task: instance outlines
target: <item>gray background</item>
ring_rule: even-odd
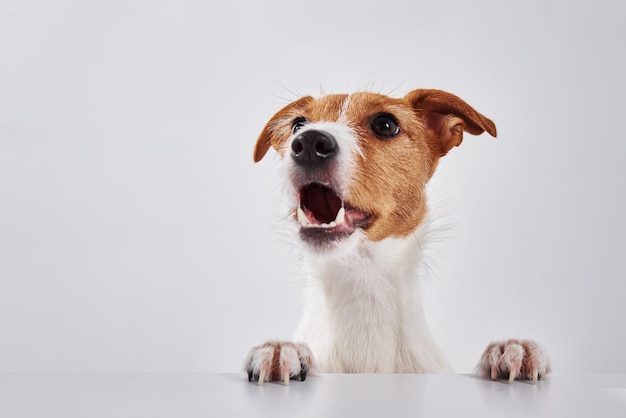
[[[490,338],[531,336],[541,341],[552,356],[555,369],[562,372],[626,372],[624,250],[624,126],[625,2],[510,1],[436,2],[406,1],[162,1],[4,1],[0,5],[0,371],[108,371],[203,372],[238,371],[249,347],[268,338],[288,338],[296,325],[300,304],[299,255],[287,233],[273,159],[252,164],[252,144],[270,115],[298,95],[366,89],[401,95],[416,87],[442,88],[459,95],[497,123],[500,138],[469,137],[443,160],[429,188],[447,220],[456,226],[441,247],[439,266],[426,286],[427,310],[432,330],[458,372],[470,371]]]

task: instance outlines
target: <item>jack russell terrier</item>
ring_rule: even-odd
[[[428,233],[428,208],[425,188],[441,157],[462,142],[464,131],[477,136],[485,131],[495,138],[496,125],[455,95],[439,90],[417,89],[400,99],[367,92],[328,95],[318,98],[304,97],[286,106],[272,117],[256,142],[254,161],[260,161],[271,146],[280,154],[292,218],[297,224],[310,274],[302,318],[292,342],[270,341],[251,350],[244,365],[250,381],[282,381],[287,385],[291,379],[305,380],[308,373],[421,373],[450,372],[450,366],[429,332],[424,315],[418,274],[423,245]],[[549,359],[539,345],[529,340],[507,340],[489,344],[476,369],[484,377],[532,380],[534,384],[550,371]]]

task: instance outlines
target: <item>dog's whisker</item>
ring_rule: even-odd
[[[409,76],[408,76],[402,81],[389,91],[384,94],[386,95],[390,95],[392,94],[401,87],[409,80],[415,75],[416,71],[415,69],[413,72],[411,72]]]
[[[276,98],[281,100],[282,102],[287,103],[291,101],[291,99],[285,97],[272,93],[267,93],[266,91],[265,95]]]
[[[286,91],[290,93],[293,96],[291,100],[286,100],[289,101],[294,100],[300,97],[300,95],[292,90],[293,89],[290,89],[282,83],[276,80],[275,81],[276,85],[277,84]]]

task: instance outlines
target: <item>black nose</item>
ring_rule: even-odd
[[[308,130],[295,137],[292,142],[291,147],[291,155],[295,162],[301,165],[312,166],[323,163],[331,159],[337,154],[338,150],[337,142],[333,136],[326,132],[318,130]]]

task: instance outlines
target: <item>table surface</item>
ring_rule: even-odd
[[[96,418],[101,417],[231,417],[236,416],[267,417],[380,417],[403,416],[446,417],[470,416],[519,417],[626,417],[626,374],[553,374],[536,385],[525,382],[494,382],[469,375],[325,375],[309,378],[304,382],[295,381],[288,385],[268,383],[262,386],[248,382],[245,374],[86,373],[82,374],[8,374],[0,374],[0,417],[82,417]]]

